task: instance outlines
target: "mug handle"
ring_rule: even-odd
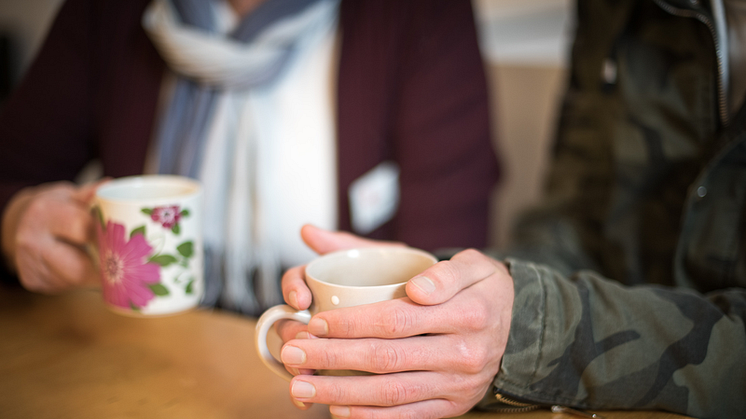
[[[271,370],[281,377],[290,382],[294,376],[285,369],[284,365],[280,362],[271,354],[267,345],[267,335],[270,329],[278,320],[285,319],[293,320],[308,324],[312,316],[308,310],[299,311],[288,305],[277,305],[265,311],[257,321],[255,336],[255,342],[256,348],[262,362]]]

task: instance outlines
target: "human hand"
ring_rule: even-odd
[[[339,250],[377,246],[405,246],[401,243],[393,242],[377,241],[361,238],[349,233],[327,231],[311,225],[304,225],[301,230],[301,237],[308,246],[318,254],[322,255]],[[304,310],[310,307],[312,300],[312,294],[305,281],[304,276],[305,266],[299,266],[290,269],[283,274],[282,285],[283,295],[286,302],[298,310]],[[312,337],[307,332],[307,325],[298,322],[287,320],[280,320],[274,325],[284,342],[297,338],[307,338]],[[308,375],[313,374],[314,370],[308,369],[285,368],[293,375],[304,374]],[[294,403],[303,409],[307,409],[312,404]]]
[[[308,246],[320,256],[331,252],[348,249],[377,246],[405,246],[401,243],[378,241],[362,238],[346,232],[335,232],[327,231],[311,225],[304,225],[301,230],[301,237]],[[312,295],[310,290],[306,285],[304,277],[305,266],[300,266],[289,269],[282,277],[282,289],[284,298],[287,303],[298,310],[304,310],[309,308],[312,300]]]
[[[94,237],[94,219],[88,206],[101,182],[78,186],[68,182],[57,182],[24,189],[16,194],[8,204],[2,218],[2,251],[12,269],[16,271],[23,286],[29,290],[48,294],[60,292],[71,288],[97,284],[99,275],[85,247]]]
[[[513,301],[513,281],[504,265],[474,250],[467,250],[456,255],[450,261],[438,263],[407,283],[407,298],[370,305],[328,311],[314,316],[305,331],[290,322],[279,325],[277,330],[286,343],[281,352],[282,360],[291,372],[301,373],[316,369],[347,369],[367,371],[384,375],[347,377],[297,376],[291,381],[291,398],[302,408],[314,403],[329,404],[331,413],[338,417],[362,418],[375,417],[407,417],[428,418],[457,416],[469,410],[485,395],[498,371],[508,337]],[[283,291],[294,290],[286,285],[302,278],[302,272],[287,273],[283,281]],[[298,332],[304,339],[293,339]]]

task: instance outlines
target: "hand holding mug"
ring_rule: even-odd
[[[85,248],[94,236],[94,220],[90,212],[90,204],[97,188],[101,182],[78,186],[68,182],[55,182],[21,190],[12,198],[3,214],[2,227],[2,250],[11,267],[16,271],[22,285],[28,290],[43,293],[56,293],[69,289],[98,283],[98,272]]]
[[[296,376],[291,383],[291,396],[296,404],[306,407],[313,403],[329,404],[331,413],[338,417],[408,417],[429,418],[457,416],[471,409],[489,390],[506,346],[512,312],[513,292],[512,279],[504,265],[474,250],[466,250],[456,255],[449,261],[436,264],[408,282],[406,286],[407,298],[319,313],[309,322],[308,331],[315,339],[294,339],[298,324],[282,324],[278,330],[285,343],[283,351],[294,355],[284,362],[290,369],[352,369],[386,374],[356,377]],[[297,301],[304,301],[308,294],[296,269],[287,273],[283,279],[283,289],[286,299],[294,291]],[[315,237],[305,238],[307,242],[330,242],[335,234],[315,229],[304,233]]]
[[[267,346],[267,333],[274,323],[283,319],[295,320],[307,324],[315,314],[332,310],[379,302],[404,297],[406,281],[436,262],[435,257],[421,250],[400,246],[380,246],[342,250],[325,255],[309,263],[305,268],[305,281],[313,295],[313,302],[308,310],[297,310],[290,306],[284,305],[275,306],[266,311],[257,322],[256,345],[262,361],[271,369],[284,378],[291,380],[292,376],[285,369],[284,365],[273,358]],[[322,371],[323,375],[358,375],[358,371],[334,369]]]

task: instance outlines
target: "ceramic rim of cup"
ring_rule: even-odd
[[[318,273],[314,274],[313,270],[317,268],[321,263],[326,263],[333,258],[343,258],[351,254],[370,253],[374,252],[381,253],[400,253],[403,251],[407,253],[419,255],[433,262],[428,267],[432,266],[438,261],[436,257],[425,251],[418,249],[409,247],[387,246],[374,246],[370,247],[356,248],[337,251],[330,253],[324,255],[306,265],[304,272],[307,282],[308,280],[324,284],[328,286],[344,289],[384,288],[388,287],[395,288],[407,283],[409,279],[395,283],[379,285],[349,285],[339,284],[322,280],[318,278]]]
[[[190,178],[176,175],[143,175],[141,176],[131,176],[114,179],[100,186],[96,192],[96,197],[101,200],[114,203],[122,203],[137,204],[159,202],[168,202],[201,194],[201,186],[199,182]],[[142,191],[152,191],[146,196],[142,196]]]

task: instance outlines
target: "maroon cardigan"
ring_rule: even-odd
[[[483,247],[488,237],[489,198],[498,176],[498,167],[490,139],[487,88],[469,0],[344,0],[341,5],[340,22],[342,35],[337,105],[339,204],[339,229],[350,230],[348,189],[351,182],[384,160],[396,160],[400,167],[401,204],[394,218],[368,236],[406,242],[410,245],[431,250],[443,247]],[[21,188],[46,182],[72,179],[89,160],[99,158],[108,177],[141,174],[153,126],[158,96],[165,65],[140,25],[143,10],[150,0],[68,0],[63,6],[41,50],[21,84],[0,112],[0,209],[4,209],[11,196]]]

